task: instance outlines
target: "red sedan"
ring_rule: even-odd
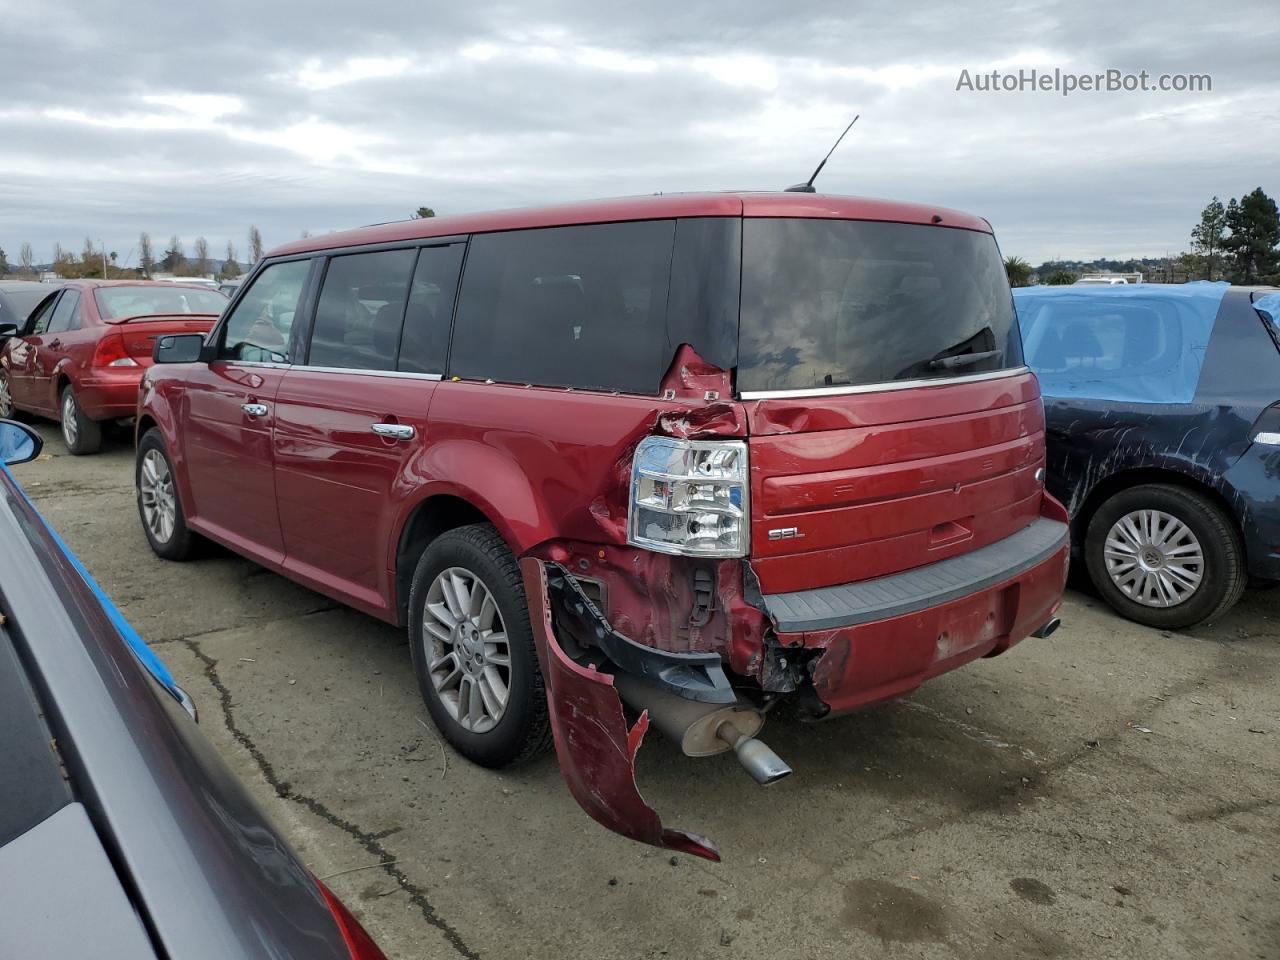
[[[0,327],[0,419],[10,417],[18,410],[59,420],[67,448],[75,456],[97,452],[101,442],[101,422],[133,416],[136,404],[138,384],[144,368],[151,364],[154,339],[162,333],[207,333],[228,301],[223,294],[203,286],[153,282],[76,280],[63,285],[49,295],[32,312],[21,329]]]

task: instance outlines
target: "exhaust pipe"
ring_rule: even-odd
[[[668,692],[630,674],[618,673],[613,676],[615,687],[626,702],[636,710],[647,710],[653,724],[666,736],[678,744],[685,755],[692,757],[714,756],[732,749],[741,764],[756,781],[762,784],[772,783],[791,774],[792,769],[756,736],[764,724],[764,716],[754,708],[738,704],[711,704],[692,701]]]
[[[1061,625],[1061,620],[1057,617],[1053,617],[1036,630],[1032,632],[1031,636],[1038,638],[1046,638],[1053,634]]]

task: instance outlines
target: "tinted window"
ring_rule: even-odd
[[[1021,347],[1005,272],[993,237],[986,233],[943,227],[860,221],[747,218],[743,228],[743,263],[738,385],[741,391],[871,384],[907,379],[954,377],[1022,365]]]
[[[47,328],[58,298],[54,297],[44,304],[41,309],[29,318],[28,327],[24,332],[28,335],[43,334]]]
[[[287,362],[289,358],[289,340],[296,313],[299,308],[311,265],[311,260],[299,260],[274,264],[265,268],[258,276],[227,319],[219,352],[220,357],[260,362]]]
[[[100,314],[105,320],[134,316],[199,313],[219,315],[228,303],[226,297],[214,290],[153,284],[146,285],[96,288],[94,294]]]
[[[422,248],[413,278],[400,349],[398,370],[434,374],[443,373],[448,344],[460,264],[464,247],[461,243],[447,246]]]
[[[80,325],[79,303],[81,294],[78,290],[67,290],[59,300],[52,315],[46,332],[53,333],[79,329]]]
[[[413,248],[334,257],[329,262],[316,310],[308,363],[317,366],[380,370],[394,370],[416,252]]]
[[[47,287],[42,288],[36,287],[31,289],[5,290],[0,295],[0,322],[12,323],[21,328],[31,312],[36,306],[49,292]]]
[[[473,236],[460,295],[449,370],[456,377],[654,394],[677,346],[669,341],[665,320],[675,221],[649,221],[540,229]]]

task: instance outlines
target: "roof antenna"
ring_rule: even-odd
[[[858,120],[860,115],[856,115],[837,139],[828,153],[819,164],[809,179],[804,183],[795,184],[786,188],[786,192],[815,193],[814,181],[844,137]]]

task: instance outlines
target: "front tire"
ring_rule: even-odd
[[[145,535],[154,553],[167,560],[182,561],[192,557],[196,544],[196,536],[187,526],[177,491],[173,468],[158,428],[152,428],[145,433],[138,444],[135,469],[135,484],[139,513]]]
[[[78,403],[72,385],[68,384],[61,390],[60,401],[60,421],[64,442],[70,454],[78,456],[96,453],[100,449],[102,437],[100,424],[86,416]]]
[[[1111,607],[1130,620],[1161,629],[1180,629],[1220,617],[1239,600],[1247,581],[1243,544],[1234,523],[1217,504],[1197,492],[1166,484],[1147,484],[1123,490],[1104,502],[1089,521],[1085,544],[1085,561],[1093,584]]]
[[[481,766],[496,769],[533,758],[551,746],[551,730],[543,680],[538,664],[522,581],[515,557],[495,529],[487,523],[451,529],[434,540],[420,558],[413,576],[408,607],[410,644],[414,668],[424,701],[435,725],[459,753]]]

